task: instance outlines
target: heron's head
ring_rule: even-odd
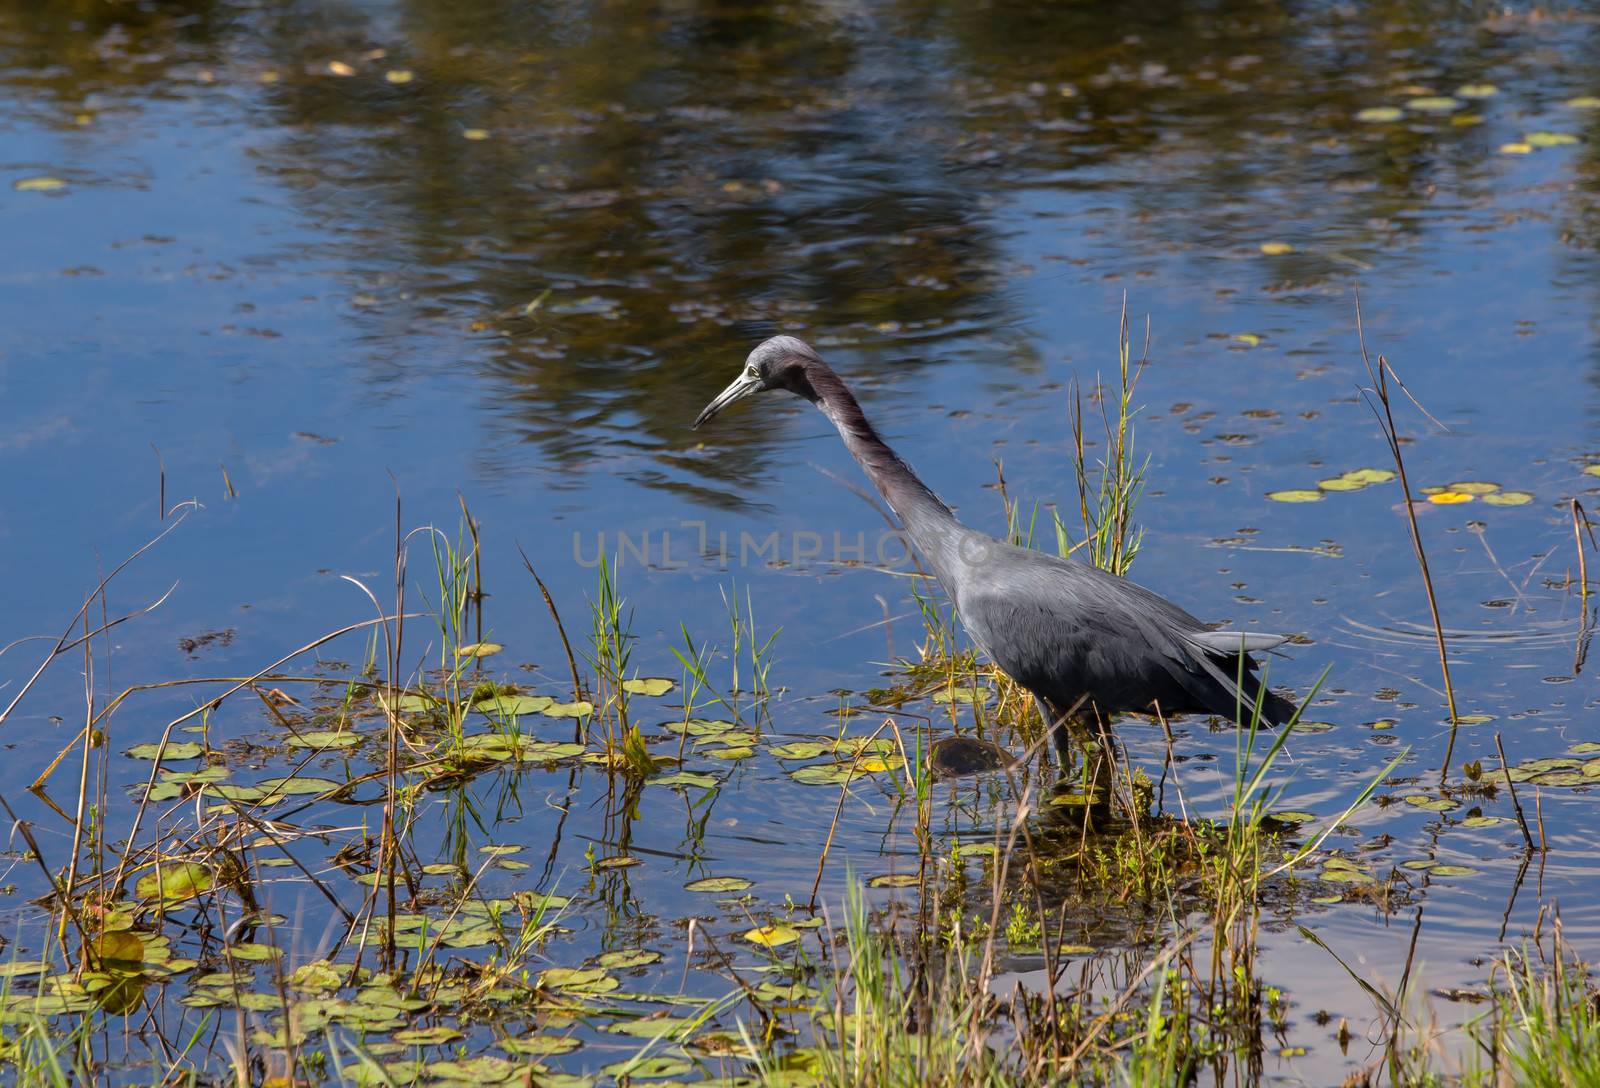
[[[821,366],[821,359],[811,347],[797,337],[779,334],[764,341],[750,352],[738,377],[700,412],[692,426],[698,428],[733,403],[754,394],[771,390],[783,390],[814,400],[808,373],[811,367]]]

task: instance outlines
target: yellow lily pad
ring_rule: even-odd
[[[1381,106],[1362,109],[1355,114],[1356,120],[1366,123],[1381,123],[1397,121],[1403,118],[1404,113],[1400,108],[1391,106]]]
[[[1295,247],[1291,243],[1274,241],[1262,243],[1259,247],[1260,252],[1265,255],[1284,255],[1294,252]]]
[[[1530,154],[1534,149],[1532,145],[1527,143],[1518,141],[1519,142],[1510,142],[1503,144],[1499,147],[1499,152],[1503,154],[1520,155]]]
[[[1428,495],[1428,502],[1443,505],[1459,504],[1474,501],[1475,496],[1469,493],[1447,490],[1441,490]]]
[[[774,924],[754,928],[741,935],[745,940],[769,948],[779,947],[794,942],[800,938],[800,932],[792,927],[780,924]]]

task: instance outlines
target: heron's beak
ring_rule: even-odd
[[[757,392],[762,388],[760,380],[743,374],[726,388],[701,411],[692,424],[692,429],[697,429],[731,404]]]

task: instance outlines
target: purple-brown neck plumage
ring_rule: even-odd
[[[811,399],[836,427],[846,447],[903,524],[912,540],[943,576],[946,557],[943,553],[952,531],[960,529],[953,513],[912,471],[880,437],[841,378],[824,364],[817,362],[805,368]]]

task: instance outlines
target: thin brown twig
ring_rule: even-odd
[[[1495,736],[1496,747],[1501,761],[1502,769],[1522,834],[1529,852],[1533,852],[1536,848],[1531,834],[1511,776],[1510,769],[1504,751],[1501,735],[1497,732]]]
[[[1412,543],[1422,577],[1432,621],[1451,723],[1450,737],[1441,770],[1441,781],[1447,777],[1459,725],[1459,718],[1450,675],[1447,648],[1432,578],[1417,519],[1389,394],[1389,380],[1391,376],[1404,392],[1405,386],[1385,356],[1380,354],[1375,368],[1366,348],[1359,293],[1356,297],[1356,319],[1361,356],[1372,384],[1371,392],[1378,402],[1374,407],[1370,398],[1366,401],[1378,420],[1401,483]],[[1408,390],[1405,394],[1415,402]]]
[[[526,568],[536,583],[555,625],[568,661],[571,674],[575,702],[584,701],[584,692],[572,648],[563,624],[548,588],[537,573],[519,542],[518,550]]]

